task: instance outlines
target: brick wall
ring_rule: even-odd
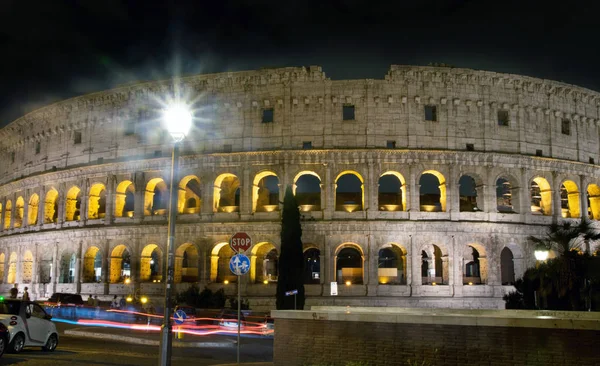
[[[468,326],[426,324],[402,324],[317,320],[279,319],[275,321],[274,362],[275,366],[305,366],[326,364],[345,365],[345,361],[364,361],[371,365],[408,365],[407,360],[418,361],[418,366],[425,360],[427,365],[600,365],[600,352],[597,346],[598,330],[581,330],[504,327]]]

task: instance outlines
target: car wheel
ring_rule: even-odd
[[[22,351],[24,347],[25,343],[25,341],[24,337],[22,333],[18,333],[13,339],[10,344],[9,347],[10,352],[14,353],[18,353]]]
[[[52,334],[48,339],[46,345],[42,347],[42,350],[48,352],[53,352],[56,348],[58,344],[58,339],[56,335],[57,334]]]
[[[0,358],[3,355],[6,349],[7,343],[6,337],[0,337]]]

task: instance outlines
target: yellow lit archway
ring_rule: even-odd
[[[570,180],[567,180],[562,183],[560,190],[561,198],[561,216],[565,218],[577,218],[581,217],[580,202],[580,193],[578,187],[576,183]]]
[[[65,220],[70,221],[79,220],[80,218],[81,195],[81,191],[79,187],[75,186],[72,186],[67,193],[65,211]]]
[[[380,211],[402,211],[406,210],[406,198],[405,179],[399,172],[393,171],[388,171],[380,175],[378,183],[378,206]],[[386,185],[392,186],[396,185],[394,181],[388,178],[395,177],[398,182],[398,190],[390,191],[386,191]]]
[[[11,252],[10,256],[9,257],[9,265],[8,272],[7,283],[12,284],[16,282],[17,268],[17,263],[18,257],[16,252]]]
[[[232,274],[229,268],[229,262],[232,256],[235,254],[229,246],[229,243],[225,242],[221,242],[214,246],[211,252],[210,279],[211,282],[223,283],[226,279],[229,282],[233,282],[237,281],[237,276]]]
[[[180,180],[178,188],[178,212],[190,214],[199,213],[201,210],[201,201],[202,203],[200,180],[196,175],[189,175]]]
[[[21,265],[21,270],[22,276],[21,280],[24,284],[28,284],[32,282],[33,274],[33,255],[31,251],[30,250],[26,250],[23,255],[23,257]]]
[[[600,220],[600,187],[596,184],[589,184],[587,188],[588,200],[588,218],[595,220]]]
[[[168,188],[166,184],[162,178],[153,178],[147,183],[146,187],[146,191],[144,193],[144,215],[147,216],[155,215],[166,214],[168,207],[169,199]]]
[[[336,211],[342,211],[351,212],[364,210],[364,179],[357,171],[347,170],[339,173],[335,180],[335,207]],[[352,181],[352,177],[357,178],[360,184],[360,192],[358,189],[348,192],[342,192],[340,189],[340,179],[344,179],[348,182],[342,182],[350,185],[354,185],[357,183]]]
[[[24,209],[24,200],[22,196],[20,196],[16,199],[15,210],[14,228],[19,228],[21,227],[23,223]]]
[[[447,190],[446,183],[444,175],[439,172],[435,170],[427,170],[422,172],[419,181],[419,185],[421,186],[419,194],[420,196],[420,210],[428,212],[437,211],[446,212],[447,200]],[[421,192],[426,188],[421,182],[425,174],[433,175],[438,181],[439,199],[438,201],[434,194],[430,194],[430,196]],[[426,197],[430,197],[429,199]]]
[[[174,277],[175,283],[186,282],[196,282],[198,279],[198,251],[195,245],[191,243],[186,243],[179,246],[176,251],[175,260],[175,270]]]
[[[97,259],[98,255],[101,258],[98,258],[101,263],[102,257],[99,248],[95,246],[90,246],[87,250],[84,256],[83,270],[83,274],[82,281],[87,283],[96,282],[97,277],[101,277],[101,266],[96,266]]]
[[[538,214],[548,216],[552,215],[552,197],[551,186],[545,178],[540,177],[536,177],[531,180],[530,186],[531,208],[531,213]]]
[[[343,243],[337,247],[335,251],[334,270],[334,277],[338,284],[348,283],[348,281],[352,284],[364,284],[364,253],[360,245],[353,243]]]
[[[279,254],[277,248],[272,243],[266,242],[261,242],[252,246],[250,259],[251,263],[250,274],[250,282],[262,283],[265,281],[272,282],[276,282],[278,278],[278,266]]]
[[[39,200],[39,196],[35,193],[33,194],[32,194],[29,200],[28,207],[28,225],[36,225],[38,220]]]
[[[300,210],[304,212],[313,211],[317,211],[321,209],[321,179],[319,175],[312,171],[301,171],[294,177],[292,189],[298,203]]]
[[[110,265],[110,283],[118,283],[123,282],[125,278],[131,276],[130,259],[130,253],[126,246],[122,244],[118,244],[111,252]]]
[[[6,203],[4,218],[4,229],[7,230],[9,229],[11,224],[12,208],[12,204],[11,200],[7,200]]]
[[[58,197],[59,195],[57,190],[51,187],[46,194],[45,198],[44,211],[44,223],[56,223],[58,220]]]
[[[128,180],[124,180],[117,185],[115,197],[115,209],[114,211],[115,217],[134,217],[135,190],[133,182]]]
[[[271,192],[266,185],[266,179],[269,177],[275,177],[277,180],[277,186],[279,183],[279,179],[275,173],[271,171],[264,171],[257,174],[253,180],[252,195],[252,208],[253,212],[262,212],[264,211],[269,212],[279,210],[279,187]]]
[[[100,183],[96,183],[91,186],[89,195],[88,206],[88,219],[100,219],[105,217],[106,207],[106,190],[104,185]]]
[[[213,212],[239,212],[239,200],[241,195],[239,178],[232,173],[225,173],[218,176],[214,184]]]
[[[5,259],[6,261],[5,255],[6,254],[2,253],[0,255],[0,283],[4,283],[5,267]]]
[[[143,281],[160,282],[162,278],[163,259],[162,250],[155,244],[147,244],[142,251],[140,261],[140,280]]]

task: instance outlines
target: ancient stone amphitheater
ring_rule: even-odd
[[[229,236],[243,230],[253,238],[251,273],[242,278],[242,293],[254,309],[273,308],[278,269],[281,203],[285,186],[293,186],[302,215],[307,304],[467,307],[503,307],[502,296],[526,268],[536,263],[527,235],[541,235],[549,223],[583,217],[600,218],[600,143],[600,93],[575,86],[522,76],[456,68],[393,66],[382,80],[330,80],[319,67],[270,69],[192,76],[180,80],[137,83],[60,102],[25,115],[0,130],[0,276],[2,293],[17,284],[20,290],[28,285],[33,298],[44,298],[55,292],[75,292],[107,298],[115,294],[148,295],[159,303],[163,289],[166,252],[171,140],[160,122],[162,104],[177,88],[192,99],[195,125],[183,143],[178,190],[175,279],[178,292],[194,283],[234,294],[236,278],[229,272]],[[331,282],[338,282],[338,296],[330,296]]]

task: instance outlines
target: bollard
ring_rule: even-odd
[[[176,330],[177,328],[177,339],[182,340],[184,338],[184,334],[181,330],[181,327],[177,327]]]

